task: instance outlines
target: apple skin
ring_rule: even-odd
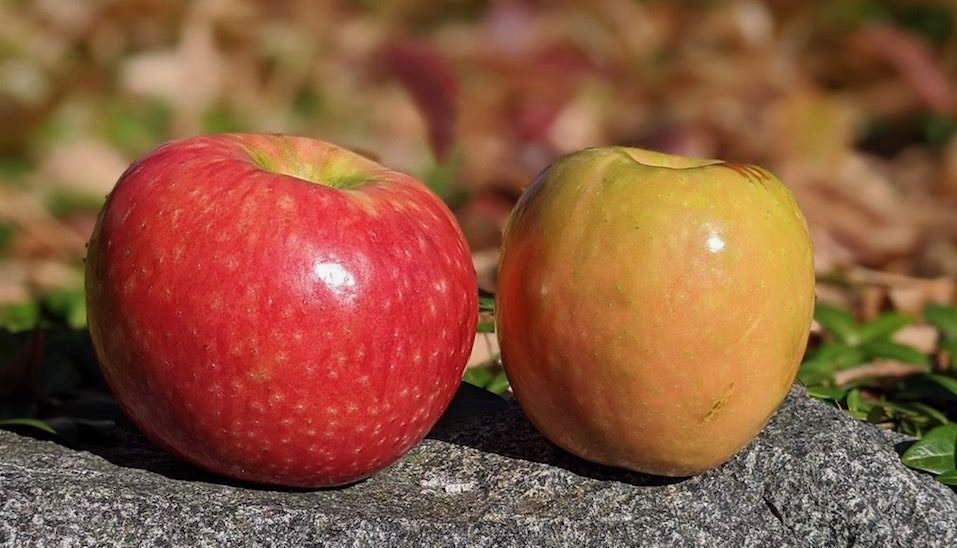
[[[420,182],[334,145],[311,139],[277,135],[231,134],[186,139],[159,147],[132,165],[117,183],[100,214],[88,251],[86,284],[90,332],[103,373],[125,412],[146,435],[168,450],[209,471],[240,480],[297,487],[328,487],[357,481],[395,461],[421,439],[444,412],[460,382],[473,340],[477,318],[477,287],[467,243],[449,209]]]
[[[774,176],[759,167],[692,159],[624,147],[587,149],[564,157],[547,169],[525,193],[509,217],[500,258],[497,287],[497,329],[504,366],[516,398],[534,425],[556,445],[593,462],[656,475],[692,476],[725,462],[761,430],[789,390],[806,346],[814,303],[814,274],[811,244],[805,220],[791,194]]]

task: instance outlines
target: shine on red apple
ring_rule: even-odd
[[[126,413],[153,441],[201,467],[229,477],[261,483],[308,487],[334,486],[359,480],[395,461],[423,437],[447,407],[459,383],[473,341],[477,316],[475,276],[466,241],[449,209],[420,182],[346,150],[321,141],[281,135],[231,134],[188,139],[160,146],[131,166],[118,182],[102,210],[88,251],[86,284],[91,335],[104,375]]]

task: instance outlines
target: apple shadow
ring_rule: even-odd
[[[250,490],[275,492],[302,493],[314,491],[317,489],[298,488],[258,483],[235,479],[215,474],[179,458],[153,443],[129,422],[116,425],[110,434],[109,439],[66,444],[71,449],[88,452],[122,468],[137,469],[152,473],[177,481],[199,482]]]
[[[497,412],[476,416],[471,416],[437,426],[428,434],[427,438],[472,448],[484,452],[497,454],[504,457],[558,467],[580,476],[602,481],[615,481],[641,487],[653,487],[677,484],[686,481],[690,477],[668,477],[645,474],[593,463],[580,458],[553,444],[535,428],[515,401],[506,402]]]
[[[327,488],[300,488],[258,483],[235,479],[215,474],[185,461],[154,444],[128,421],[122,420],[108,428],[101,426],[94,431],[82,427],[79,439],[68,439],[63,436],[30,427],[5,426],[3,429],[25,437],[54,443],[72,450],[86,452],[99,457],[116,466],[128,469],[136,469],[159,475],[175,481],[199,482],[229,487],[267,492],[302,493],[341,490],[365,481],[361,480],[350,484]]]
[[[649,475],[591,463],[563,450],[549,441],[534,427],[514,400],[509,400],[463,382],[451,404],[427,438],[454,444],[505,457],[558,467],[580,476],[602,481],[612,481],[647,487],[677,484],[689,479]],[[295,493],[342,490],[363,483],[366,479],[340,486],[316,489],[287,487],[250,482],[218,475],[189,463],[152,442],[129,421],[113,401],[101,402],[96,415],[86,413],[89,417],[102,420],[71,420],[73,433],[63,436],[63,428],[58,428],[59,436],[33,428],[6,428],[22,435],[53,442],[73,450],[89,452],[119,467],[146,471],[177,481],[200,482],[250,490]]]

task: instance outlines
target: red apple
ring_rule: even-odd
[[[308,487],[334,486],[362,479],[396,460],[423,437],[447,407],[459,383],[473,341],[477,316],[477,290],[468,247],[454,218],[441,200],[413,177],[392,171],[356,154],[321,141],[281,135],[230,134],[189,139],[160,146],[132,165],[116,184],[101,213],[88,251],[86,284],[91,335],[105,377],[128,416],[155,442],[196,465],[229,477],[261,483]]]
[[[813,310],[814,284],[811,245],[805,221],[792,195],[774,176],[760,168],[711,160],[696,160],[630,148],[612,147],[585,150],[565,157],[546,170],[521,198],[508,221],[499,267],[497,291],[497,326],[504,366],[516,397],[532,422],[554,443],[590,461],[648,473],[676,476],[696,474],[725,462],[760,430],[789,390],[805,348]]]

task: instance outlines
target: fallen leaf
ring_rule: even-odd
[[[931,354],[936,350],[939,337],[939,333],[937,329],[932,326],[926,325],[910,325],[904,327],[896,332],[891,338],[894,342],[912,347],[925,354]]]
[[[885,377],[902,377],[914,374],[921,373],[926,371],[926,366],[904,363],[896,360],[886,359],[877,359],[861,365],[835,372],[833,376],[835,385],[838,386],[845,386],[856,381],[870,378]]]
[[[436,52],[434,47],[426,42],[406,40],[393,42],[384,49],[383,56],[387,68],[402,84],[411,95],[426,121],[429,132],[429,140],[437,160],[444,160],[455,138],[457,115],[458,86],[456,78],[445,59]]]
[[[932,109],[944,112],[953,112],[956,104],[957,92],[952,85],[950,79],[928,45],[916,35],[888,23],[880,23],[865,26],[852,36],[852,42],[862,53],[887,62],[908,82],[917,98]]]

